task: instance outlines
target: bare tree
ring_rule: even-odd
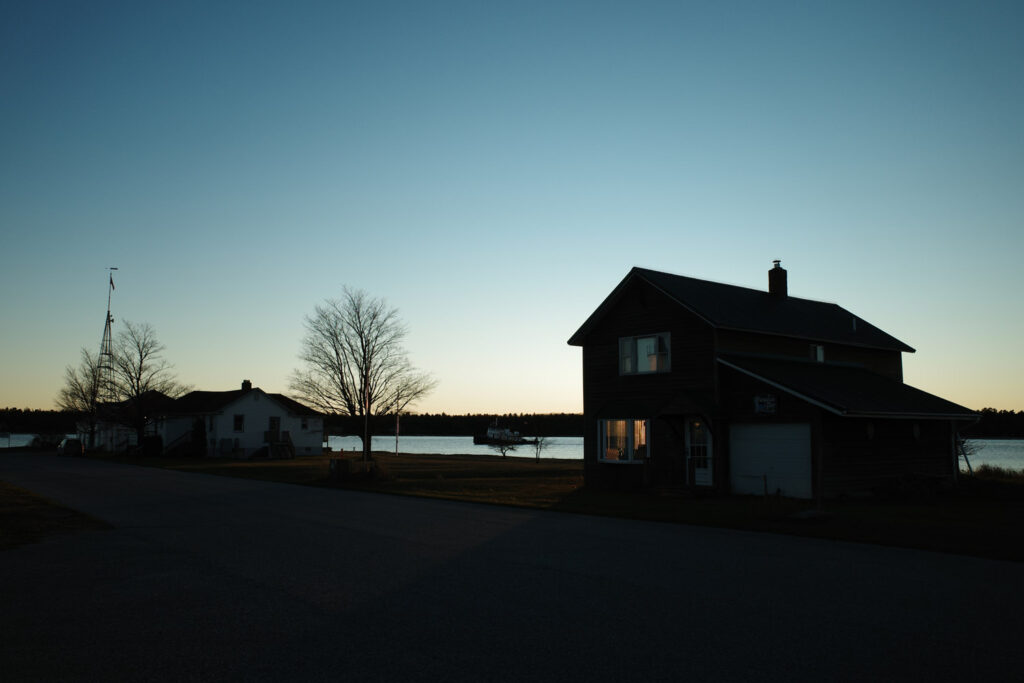
[[[146,425],[152,414],[167,397],[174,398],[189,390],[177,382],[173,374],[173,366],[163,358],[164,345],[159,342],[154,329],[147,323],[138,324],[126,321],[124,329],[118,334],[113,351],[113,392],[119,403],[119,421],[135,429],[139,446],[143,443]]]
[[[94,448],[99,409],[102,379],[99,356],[93,354],[83,347],[79,367],[65,366],[65,383],[58,395],[57,404],[60,409],[81,415],[87,427],[89,448]]]
[[[542,451],[546,449],[550,444],[549,438],[544,436],[537,436],[532,444],[535,453],[536,461],[540,459]]]
[[[504,458],[509,452],[513,452],[516,448],[516,444],[511,441],[495,441],[490,444],[490,447],[500,454]]]
[[[389,307],[383,299],[370,297],[365,291],[346,287],[340,299],[331,299],[316,307],[314,313],[305,319],[306,332],[299,357],[305,367],[293,371],[290,387],[296,397],[326,413],[362,419],[363,460],[369,462],[372,432],[371,418],[402,411],[426,395],[437,385],[431,376],[412,367],[403,345],[407,330],[399,318],[397,309]]]

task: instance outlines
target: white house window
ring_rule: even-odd
[[[244,415],[240,414],[233,415],[233,428],[235,432],[244,432]]]
[[[648,445],[647,438],[648,420],[619,419],[599,421],[599,460],[617,462],[642,462],[648,455]]]
[[[620,374],[636,374],[666,372],[670,371],[670,332],[630,337],[623,337],[619,339]]]
[[[817,344],[810,344],[810,355],[811,359],[819,363],[823,363],[825,359],[825,350],[823,345]]]

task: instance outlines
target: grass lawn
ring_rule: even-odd
[[[798,535],[924,549],[1024,562],[1024,475],[984,470],[973,477],[963,477],[957,491],[884,500],[874,498],[826,501],[822,510],[817,510],[814,502],[775,498],[671,495],[648,492],[599,492],[583,488],[582,461],[470,455],[401,455],[375,453],[376,477],[352,472],[339,482],[331,479],[328,458],[320,456],[283,460],[240,461],[221,459],[107,458],[121,462],[187,471],[306,485],[549,509],[559,511]],[[345,454],[351,471],[359,467],[355,456]]]

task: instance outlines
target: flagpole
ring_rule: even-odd
[[[119,269],[116,267],[109,267],[107,271],[110,271],[109,275],[108,298],[108,318],[110,313],[111,295],[112,292],[115,288],[112,278],[112,271]]]

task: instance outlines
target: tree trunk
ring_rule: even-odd
[[[372,430],[369,426],[369,420],[364,420],[364,433],[360,436],[362,444],[362,458],[363,462],[370,462],[372,459],[372,452],[371,448],[372,442]]]

